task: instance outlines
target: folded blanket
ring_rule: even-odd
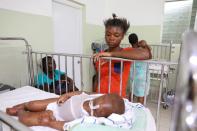
[[[116,127],[128,129],[131,129],[133,124],[135,120],[134,108],[140,108],[145,109],[143,105],[139,103],[132,103],[130,102],[126,99],[124,99],[125,107],[125,113],[121,115],[112,113],[109,117],[106,118],[102,117],[86,116],[83,117],[67,123],[65,123],[63,129],[66,131],[70,129],[75,125],[78,124],[88,123],[91,124],[98,124],[111,126]]]

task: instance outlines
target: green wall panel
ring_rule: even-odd
[[[36,15],[29,14],[13,11],[8,10],[0,9],[0,37],[23,37],[28,40],[29,44],[32,45],[33,49],[36,50],[43,50],[48,51],[53,50],[53,36],[52,21],[51,17]]]

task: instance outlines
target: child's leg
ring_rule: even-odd
[[[49,98],[51,99],[40,100],[32,101],[20,104],[17,105],[12,107],[13,108],[8,108],[6,109],[6,113],[13,116],[16,116],[18,111],[21,110],[26,110],[35,112],[39,111],[43,111],[46,110],[47,105],[50,103],[57,101],[58,98]]]
[[[31,112],[23,111],[19,111],[18,114],[19,121],[26,125],[27,126],[49,126],[49,122],[51,121],[55,121],[55,119],[53,115],[52,111],[46,110],[48,111],[36,112]]]
[[[53,103],[51,102],[55,102],[59,99],[57,98],[48,98],[50,99],[39,100],[31,101],[25,104],[25,109],[32,112],[38,112],[46,110],[48,104]]]

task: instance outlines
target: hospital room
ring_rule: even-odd
[[[197,0],[13,0],[0,0],[0,96],[0,131],[77,131],[188,131],[197,131]]]

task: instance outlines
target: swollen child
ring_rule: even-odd
[[[63,95],[58,98],[54,98],[42,100],[32,101],[20,104],[6,109],[7,114],[12,115],[16,115],[19,117],[19,121],[23,123],[28,126],[46,126],[60,130],[64,130],[68,126],[68,122],[84,116],[106,117],[107,117],[113,113],[119,114],[123,114],[125,110],[125,107],[123,99],[118,95],[116,94],[95,95],[90,95],[77,91],[78,92],[74,92],[68,93]]]

